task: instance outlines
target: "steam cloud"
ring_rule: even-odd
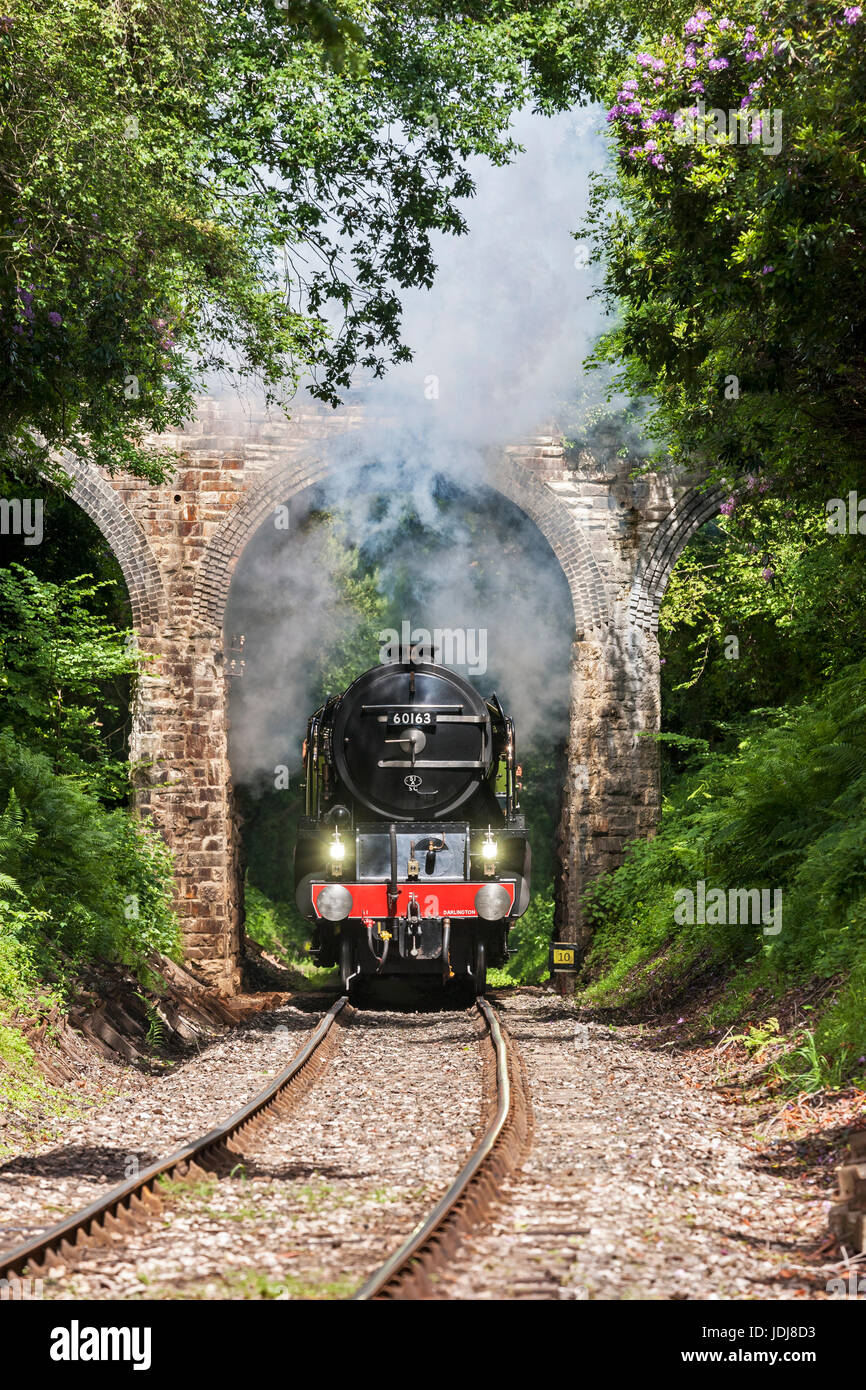
[[[606,151],[597,110],[578,110],[550,119],[523,113],[514,125],[525,152],[507,169],[473,166],[478,193],[466,209],[470,232],[465,238],[440,238],[438,275],[432,290],[404,295],[404,339],[413,347],[414,360],[361,387],[368,424],[333,448],[345,455],[324,488],[322,503],[345,519],[349,538],[376,553],[385,594],[398,600],[408,571],[418,603],[402,615],[417,628],[487,628],[488,672],[473,682],[486,694],[495,686],[516,723],[523,750],[545,735],[562,735],[567,708],[567,670],[573,623],[567,585],[543,537],[521,516],[497,501],[482,487],[486,451],[549,429],[557,401],[573,393],[587,352],[602,325],[602,310],[591,294],[594,276],[572,235],[586,212],[590,171],[604,166]],[[239,563],[232,588],[227,628],[247,635],[246,673],[232,694],[232,767],[236,781],[272,778],[275,765],[296,763],[312,696],[311,657],[334,632],[351,632],[354,618],[340,603],[328,566],[321,532],[273,531],[266,523]],[[457,507],[441,508],[442,478],[465,490],[472,515],[493,509],[489,528],[461,521]],[[438,535],[447,544],[432,551],[429,541]]]

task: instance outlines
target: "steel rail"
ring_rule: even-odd
[[[113,1189],[102,1198],[50,1228],[41,1235],[0,1255],[0,1279],[19,1274],[27,1265],[43,1265],[52,1254],[67,1258],[89,1240],[104,1237],[121,1225],[119,1217],[134,1217],[158,1200],[152,1189],[159,1179],[166,1176],[186,1176],[196,1160],[214,1155],[236,1134],[258,1120],[313,1059],[349,998],[342,995],[326,1013],[306,1042],[276,1078],[226,1121],[163,1159],[150,1165],[135,1177]]]
[[[388,1259],[352,1296],[352,1301],[369,1301],[378,1297],[388,1297],[388,1286],[398,1287],[401,1279],[412,1274],[413,1263],[422,1255],[432,1251],[438,1235],[482,1174],[512,1115],[512,1091],[506,1042],[495,1013],[485,998],[479,997],[475,1002],[487,1024],[495,1051],[497,1103],[495,1113],[472,1153],[449,1188],[430,1213]]]

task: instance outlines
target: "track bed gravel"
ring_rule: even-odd
[[[0,1250],[10,1248],[93,1201],[153,1161],[210,1130],[261,1089],[292,1058],[330,1001],[307,999],[302,1007],[292,1006],[257,1015],[206,1045],[198,1055],[177,1063],[171,1071],[155,1076],[133,1066],[103,1068],[103,1079],[116,1085],[119,1093],[91,1110],[56,1120],[57,1137],[47,1144],[0,1163]]]
[[[503,1018],[521,1050],[527,1069],[534,1114],[534,1145],[522,1169],[507,1187],[485,1233],[469,1242],[441,1284],[441,1297],[455,1299],[781,1299],[797,1290],[822,1297],[826,1274],[817,1281],[796,1274],[825,1232],[825,1202],[779,1175],[757,1171],[752,1118],[739,1107],[727,1106],[705,1088],[697,1089],[685,1071],[685,1062],[658,1050],[635,1028],[578,1022],[573,1007],[553,995],[518,994],[499,1000]]]
[[[321,1077],[292,1111],[267,1123],[247,1139],[233,1175],[172,1186],[160,1217],[120,1234],[112,1246],[87,1248],[71,1269],[60,1268],[45,1280],[45,1298],[218,1298],[231,1297],[312,1298],[345,1297],[375,1269],[447,1188],[472,1146],[482,1116],[482,1059],[472,1012],[395,1013],[358,1011],[340,1033],[339,1047]]]

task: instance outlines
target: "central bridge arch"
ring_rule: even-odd
[[[243,947],[239,838],[234,818],[227,731],[228,677],[223,625],[233,572],[248,541],[275,508],[337,475],[375,462],[357,447],[372,424],[356,406],[335,413],[299,406],[292,421],[274,421],[206,400],[186,431],[148,441],[177,453],[176,472],[162,484],[67,463],[73,497],[96,522],[120,562],[129,590],[140,649],[147,659],[139,682],[130,753],[135,771],[137,805],[158,825],[175,856],[178,913],[188,960],[218,987],[230,992],[240,984]],[[721,494],[682,475],[646,474],[632,460],[587,453],[566,459],[562,440],[550,434],[486,452],[476,481],[502,494],[532,521],[551,548],[569,585],[574,627],[562,635],[570,656],[570,715],[563,803],[556,850],[560,868],[556,928],[562,938],[587,943],[580,898],[586,882],[619,864],[626,841],[652,834],[661,808],[658,745],[644,736],[660,728],[658,609],[676,558],[691,536],[720,506]]]
[[[353,465],[349,459],[334,461],[313,448],[307,458],[276,462],[256,480],[224,521],[210,542],[199,566],[192,603],[191,621],[194,628],[222,630],[228,594],[234,569],[249,539],[277,507]],[[564,502],[523,466],[506,458],[498,467],[487,470],[482,481],[510,500],[533,521],[557,557],[570,588],[577,631],[602,624],[608,615],[608,597],[600,567],[585,535],[575,528],[573,518]]]

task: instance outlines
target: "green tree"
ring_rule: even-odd
[[[783,502],[760,491],[766,486],[750,475],[740,494],[730,494],[720,518],[707,524],[684,551],[673,572],[660,612],[659,632],[662,657],[662,707],[666,732],[707,741],[715,748],[728,742],[731,726],[752,712],[809,696],[852,661],[866,655],[866,637],[861,619],[866,560],[859,537],[828,535],[822,508],[807,502]],[[674,742],[663,745],[668,770],[681,770],[693,751]]]
[[[866,416],[866,312],[861,288],[866,270],[866,69],[862,61],[864,22],[861,6],[820,2],[802,6],[776,0],[755,17],[751,7],[736,3],[717,16],[700,9],[677,32],[659,33],[620,75],[609,117],[618,160],[614,175],[597,183],[591,228],[606,267],[605,294],[619,318],[595,357],[622,365],[621,385],[653,400],[650,429],[678,461],[734,479],[764,469],[779,493],[806,492],[820,503],[862,483]],[[726,117],[701,123],[699,104]]]
[[[499,0],[494,5],[418,0],[396,6],[384,0],[291,0],[236,6],[209,0],[16,0],[0,25],[0,465],[13,475],[47,467],[61,446],[105,464],[158,474],[160,459],[140,450],[143,434],[186,419],[208,372],[257,377],[271,397],[286,401],[301,373],[312,372],[315,394],[334,404],[358,367],[376,375],[410,354],[400,338],[400,291],[431,283],[435,268],[430,234],[465,231],[460,202],[472,195],[471,156],[506,162],[516,147],[506,131],[513,110],[536,96],[550,107],[585,91],[609,6]]]
[[[48,758],[55,773],[75,775],[86,789],[111,800],[125,799],[128,789],[128,769],[122,759],[124,745],[106,737],[125,722],[125,691],[116,684],[135,675],[138,663],[125,633],[92,607],[102,585],[94,585],[88,576],[56,583],[41,580],[20,564],[0,570],[0,726]]]

